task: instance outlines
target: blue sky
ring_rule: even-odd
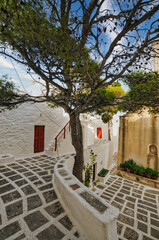
[[[24,91],[26,90],[29,94],[33,95],[37,95],[41,93],[41,87],[39,84],[35,83],[33,83],[33,79],[31,77],[27,72],[26,68],[20,64],[12,60],[12,61],[11,61],[9,57],[5,57],[1,55],[0,56],[0,76],[8,74],[8,78],[11,78],[11,81],[14,82],[15,86],[22,91]],[[13,68],[13,66],[12,63],[13,62],[14,66]],[[18,74],[18,76],[16,72],[17,70]],[[37,76],[36,79],[38,79]],[[20,77],[20,81],[19,79]],[[22,84],[21,82],[22,80]],[[25,89],[23,88],[25,87]],[[24,87],[23,86],[24,84]]]
[[[12,63],[9,58],[5,58],[4,56],[0,55],[0,76],[7,74],[9,78],[13,79],[12,80],[19,89],[23,91],[27,90],[26,91],[30,94],[33,95],[37,95],[41,93],[41,88],[42,88],[40,84],[36,83],[33,84],[33,81],[31,77],[27,72],[25,67],[20,64],[19,64],[12,60],[16,69],[16,70],[14,69]],[[102,6],[102,9],[100,10],[104,10],[108,8],[112,9],[115,7],[112,5],[112,1],[108,0],[105,0],[105,1]],[[114,37],[114,32],[107,34],[108,40],[109,41],[111,42]],[[150,68],[153,69],[152,64],[150,64]],[[128,89],[124,86],[123,85],[124,89]],[[26,90],[24,90],[23,86],[24,84],[25,89]],[[38,80],[38,77],[36,77],[36,80]],[[18,76],[16,72],[16,71],[18,72]],[[20,77],[21,81],[19,79]],[[22,84],[21,82],[22,80]],[[89,1],[88,2],[89,4]]]

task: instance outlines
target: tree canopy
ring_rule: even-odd
[[[145,107],[152,113],[159,113],[159,75],[156,73],[151,72],[137,71],[138,72],[133,72],[124,79],[124,82],[129,86],[129,90],[125,96],[120,106],[122,110],[133,111],[137,111],[136,112],[141,110]]]
[[[135,68],[139,68],[142,63],[142,68],[147,68],[147,63],[153,54],[153,50],[151,45],[155,39],[159,38],[158,17],[159,5],[158,0],[109,0],[43,0],[22,0],[18,1],[12,0],[1,0],[0,5],[0,54],[7,56],[26,66],[29,73],[39,75],[39,81],[45,89],[43,95],[31,97],[27,94],[24,100],[31,100],[35,102],[39,102],[46,101],[57,105],[63,107],[70,117],[72,139],[72,143],[76,151],[76,158],[74,170],[74,174],[81,180],[82,179],[83,159],[83,149],[81,123],[78,116],[82,113],[96,110],[100,107],[109,107],[119,102],[115,94],[108,87],[121,78],[122,78]]]

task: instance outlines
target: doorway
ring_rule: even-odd
[[[34,127],[34,153],[43,152],[44,150],[44,130],[45,126],[38,126],[40,125]]]

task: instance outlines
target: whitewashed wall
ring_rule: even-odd
[[[96,163],[96,178],[97,176],[97,175],[102,168],[109,169],[111,166],[113,162],[113,143],[112,141],[108,141],[104,143],[96,146],[92,146],[92,148],[86,149],[84,153],[84,157],[85,165],[91,162],[90,155],[90,151],[92,150],[96,156]]]
[[[18,157],[27,156],[33,155],[34,151],[34,125],[45,125],[45,130],[44,149],[48,145],[51,139],[55,137],[64,126],[68,122],[69,118],[67,115],[63,116],[63,108],[58,108],[52,109],[46,104],[31,104],[25,103],[17,108],[10,111],[6,111],[0,114],[0,154],[9,154],[7,153],[13,154],[14,157]],[[40,110],[40,111],[35,107],[37,106]]]
[[[69,120],[68,114],[64,113],[63,108],[56,108],[52,109],[46,104],[34,104],[26,103],[13,110],[0,113],[0,155],[7,154],[12,154],[15,158],[31,156],[34,154],[34,125],[45,125],[44,149],[48,148],[51,142],[54,150],[54,139],[61,130]],[[83,131],[84,149],[93,144],[97,138],[97,128],[100,127],[102,128],[102,139],[108,139],[108,131],[107,124],[104,124],[99,118],[90,116],[85,114],[81,116],[81,119]],[[58,152],[54,153],[56,156],[74,152],[74,149],[71,143],[71,136],[68,132],[66,139],[62,139],[58,145]],[[112,152],[112,148],[109,142],[101,151],[100,155],[104,156],[100,158],[104,162],[101,165],[101,160],[98,166],[103,167],[106,161],[109,166],[109,159],[112,158],[108,155]],[[49,153],[53,155],[53,151]]]

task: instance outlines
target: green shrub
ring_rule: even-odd
[[[133,172],[136,172],[138,174],[140,167],[140,166],[136,164],[136,165],[133,166]]]
[[[120,163],[120,168],[124,168],[125,170],[126,166],[125,168],[125,163]]]
[[[145,171],[145,175],[151,175],[152,176],[154,170],[151,168],[146,168]]]
[[[97,154],[96,156],[92,150],[90,152],[90,156],[91,162],[89,163],[86,164],[88,165],[84,165],[83,169],[85,172],[85,178],[83,182],[84,185],[88,187],[90,187],[90,185],[93,173],[93,165],[96,161]]]
[[[140,175],[144,175],[145,173],[145,168],[143,166],[139,166],[138,174]]]
[[[155,170],[154,169],[151,176],[154,178],[159,177],[159,171]]]
[[[137,172],[135,173],[143,176],[150,175],[151,175],[152,178],[156,178],[159,177],[159,171],[155,170],[154,170],[151,168],[145,168],[142,166],[137,165],[134,161],[133,159],[130,159],[126,161],[125,162],[120,164],[120,168],[122,168],[126,169],[126,168],[130,169],[130,170],[132,173]]]
[[[133,168],[136,164],[133,159],[128,159],[130,160],[125,161],[125,168],[131,169],[129,170],[132,172],[133,172]]]

